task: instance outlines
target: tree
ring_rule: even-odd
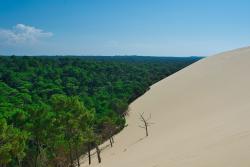
[[[80,102],[78,97],[69,97],[62,95],[53,95],[52,98],[52,105],[53,109],[56,113],[56,115],[57,125],[60,126],[63,133],[66,141],[67,141],[69,150],[69,157],[71,166],[74,166],[74,159],[75,157],[77,161],[77,165],[80,166],[79,159],[80,155],[79,154],[79,147],[84,141],[84,132],[87,128],[88,123],[91,116],[88,109],[86,108],[82,102]],[[73,146],[75,151],[76,150],[75,154],[76,154],[74,158],[73,151]]]
[[[96,123],[96,118],[94,112],[94,110],[90,110],[87,124],[86,126],[82,126],[84,135],[85,137],[84,136],[85,141],[84,141],[87,146],[88,157],[89,165],[91,164],[91,149],[94,148],[96,149],[97,158],[99,163],[101,163],[101,156],[100,154],[101,152],[98,145],[102,142],[101,136],[98,133],[97,129],[95,129]]]
[[[95,143],[96,137],[92,128],[88,128],[84,130],[85,141],[84,141],[87,146],[88,160],[90,166],[91,163],[91,150],[93,146],[94,141]]]
[[[105,139],[109,139],[110,143],[111,148],[112,147],[114,142],[113,136],[117,130],[118,128],[114,121],[114,120],[111,119],[113,118],[107,117],[103,119],[102,128],[102,135],[104,139],[105,141]]]
[[[96,142],[94,143],[96,150],[98,161],[100,163],[101,163],[101,159],[100,152],[101,152],[98,145],[100,143],[98,142],[99,143]]]
[[[146,137],[148,136],[148,127],[152,124],[154,124],[148,121],[151,119],[151,113],[150,115],[147,119],[143,116],[144,114],[145,113],[141,113],[140,116],[140,120],[143,124],[144,125],[139,125],[139,127],[145,129]]]
[[[32,150],[31,149],[30,157],[33,158],[29,161],[33,162],[33,166],[36,167],[44,166],[45,167],[48,162],[48,156],[45,149],[44,148],[48,147],[48,140],[52,140],[49,137],[50,133],[52,133],[51,130],[52,125],[53,121],[53,114],[48,106],[44,104],[33,104],[28,107],[27,110],[29,113],[29,121],[27,125],[27,129],[31,132],[30,141],[31,146]]]
[[[22,159],[25,155],[24,151],[26,142],[28,135],[27,133],[16,128],[10,125],[8,125],[5,119],[0,119],[0,166],[5,166],[10,163],[14,163],[15,164],[14,160],[16,159],[17,161],[16,166],[21,166],[21,163]]]

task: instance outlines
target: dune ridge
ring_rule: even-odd
[[[250,167],[250,78],[249,74],[250,70],[250,47],[247,47],[215,55],[201,60],[170,76],[151,86],[151,89],[135,101],[130,106],[130,111],[126,121],[128,125],[125,129],[115,136],[115,143],[113,148],[108,147],[102,151],[102,163],[98,165],[95,155],[91,167],[185,167]],[[155,123],[149,128],[149,136],[145,138],[145,134],[144,130],[138,127],[141,123],[139,119],[139,114],[143,112],[145,116],[152,114],[151,121]],[[82,167],[89,166],[86,159],[82,158]],[[102,147],[106,147],[109,142],[102,144]]]

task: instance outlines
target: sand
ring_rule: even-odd
[[[103,144],[102,148],[106,147],[101,153],[102,159],[102,163],[98,164],[94,154],[92,167],[198,167],[250,167],[250,47],[240,49],[223,53],[203,59],[159,82],[153,85],[149,91],[135,101],[130,106],[130,114],[127,118],[127,127],[114,137],[115,141],[113,149],[108,146],[108,142]],[[145,138],[145,133],[144,129],[139,128],[140,123],[139,114],[143,112],[146,117],[151,114],[151,120],[154,124],[149,127],[149,136]],[[89,166],[86,159],[82,158],[82,167]]]

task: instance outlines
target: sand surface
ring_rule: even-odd
[[[92,167],[198,167],[250,167],[250,47],[219,54],[203,59],[167,78],[153,85],[147,93],[139,98],[130,105],[130,114],[127,118],[127,122],[128,126],[120,133],[114,137],[115,141],[113,148],[108,147],[109,142],[102,144],[102,148],[107,147],[101,152],[102,160],[102,164],[98,164],[94,154]],[[146,117],[151,114],[151,122],[155,122],[149,129],[149,135],[146,139],[144,129],[139,128],[140,123],[139,114],[143,112]],[[82,158],[82,167],[89,166],[86,159]]]

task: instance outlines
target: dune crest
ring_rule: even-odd
[[[102,164],[97,164],[95,157],[91,166],[110,167],[238,167],[250,167],[250,64],[250,47],[240,49],[234,50],[203,59],[167,78],[153,85],[149,91],[135,101],[130,106],[131,109],[127,121],[128,126],[120,133],[114,137],[115,143],[113,148],[108,147],[102,151]],[[146,116],[152,114],[151,122],[155,123],[149,127],[149,136],[145,138],[145,131],[138,126],[141,124],[139,116],[143,111]],[[83,157],[82,163],[82,167],[89,166]],[[102,145],[103,148],[109,143],[108,142]]]

